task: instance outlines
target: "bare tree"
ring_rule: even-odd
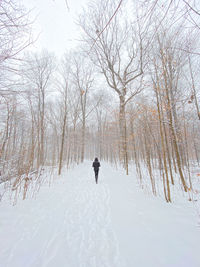
[[[27,91],[31,91],[34,96],[36,102],[37,108],[37,147],[38,151],[37,164],[38,167],[44,164],[44,155],[45,149],[44,151],[45,127],[45,103],[47,95],[47,90],[49,86],[53,70],[55,66],[54,60],[54,56],[49,54],[45,50],[41,54],[37,54],[29,55],[23,67],[24,68],[23,73],[24,80],[26,81]]]
[[[28,19],[28,12],[25,11],[22,6],[17,3],[16,1],[12,0],[6,1],[0,1],[0,17],[1,15],[0,24],[0,93],[6,95],[16,90],[10,86],[15,77],[18,72],[18,66],[21,60],[20,53],[32,43],[31,34],[30,23]]]
[[[58,174],[60,175],[61,173],[63,157],[64,147],[65,143],[66,129],[67,125],[68,107],[68,94],[70,83],[70,58],[66,56],[62,65],[61,76],[61,80],[59,83],[59,89],[61,96],[61,108],[62,126],[61,143],[59,159],[59,165]]]
[[[125,19],[125,15],[121,15],[118,10],[118,16],[114,17],[107,28],[103,31],[104,26],[111,16],[115,10],[115,5],[110,1],[106,1],[102,0],[89,8],[80,19],[79,23],[85,33],[84,40],[90,47],[93,46],[92,50],[88,53],[94,64],[101,70],[109,87],[118,95],[120,104],[119,109],[119,122],[121,145],[121,158],[128,175],[128,157],[126,131],[126,112],[125,112],[127,103],[137,94],[141,91],[141,87],[133,83],[136,80],[143,76],[143,37],[140,24],[135,21],[134,28],[129,20],[129,22]],[[98,35],[98,39],[95,38]]]
[[[194,102],[196,109],[197,115],[200,121],[200,110],[198,100],[198,96],[196,88],[196,82],[194,76],[194,71],[192,69],[191,59],[191,55],[188,55],[189,68],[191,80],[190,84],[191,88],[191,93],[190,100],[187,102],[190,103]]]
[[[93,80],[93,72],[92,68],[90,68],[88,63],[85,59],[81,57],[76,57],[78,58],[74,58],[74,63],[72,69],[72,78],[79,95],[80,103],[80,107],[81,113],[80,118],[82,126],[81,135],[81,162],[85,161],[84,160],[85,148],[85,136],[86,124],[86,120],[90,113],[88,109],[88,98],[90,90],[92,86]]]

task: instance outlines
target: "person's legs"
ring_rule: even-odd
[[[95,178],[97,184],[98,182],[98,170],[95,170]]]

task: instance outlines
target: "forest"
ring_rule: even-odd
[[[200,3],[196,0],[144,0],[138,1],[94,0],[77,16],[76,22],[80,32],[79,45],[65,52],[60,59],[51,52],[44,50],[33,52],[31,48],[37,40],[37,36],[33,36],[34,21],[30,19],[31,10],[27,10],[15,0],[1,0],[0,5],[0,183],[5,185],[0,197],[8,190],[18,196],[22,191],[24,200],[29,188],[38,188],[42,181],[42,173],[47,169],[56,171],[60,175],[64,167],[70,168],[87,160],[92,160],[96,157],[115,166],[123,166],[125,174],[130,176],[129,169],[134,167],[138,177],[134,177],[143,188],[147,186],[153,195],[157,196],[158,191],[166,202],[173,202],[176,190],[181,190],[191,200],[199,195],[200,169],[200,58]]]

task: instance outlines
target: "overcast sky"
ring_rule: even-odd
[[[36,36],[40,33],[39,37],[37,41],[34,45],[34,49],[39,49],[46,48],[50,51],[55,52],[57,56],[61,56],[66,50],[72,47],[76,46],[77,42],[74,40],[78,38],[79,33],[76,25],[75,24],[76,15],[81,11],[82,7],[86,6],[90,0],[67,0],[68,5],[69,9],[67,7],[66,0],[22,0],[23,5],[28,9],[33,9],[31,13],[31,18],[36,17],[36,21],[34,23],[34,35]]]

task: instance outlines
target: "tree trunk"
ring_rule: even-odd
[[[161,140],[162,151],[164,164],[165,175],[164,175],[164,171],[163,174],[163,184],[165,197],[167,202],[171,202],[171,198],[170,191],[169,181],[167,167],[166,155],[165,146],[163,131],[163,127],[162,122],[163,118],[162,117],[162,108],[161,110],[162,105],[160,103],[160,97],[158,93],[158,90],[155,84],[155,90],[157,103],[157,107],[159,119],[160,132]],[[166,195],[165,178],[165,177],[166,175],[167,191],[167,195]]]
[[[61,173],[62,166],[63,154],[64,145],[65,135],[66,121],[67,115],[65,111],[63,122],[62,136],[61,143],[60,155],[59,160],[59,166],[58,175],[62,174]]]
[[[121,142],[120,149],[120,158],[123,162],[123,165],[126,170],[126,174],[128,175],[128,159],[127,142],[126,124],[125,106],[125,98],[122,96],[120,96],[120,108],[119,119],[120,137],[120,144]]]
[[[177,142],[177,138],[173,123],[173,118],[171,104],[168,92],[168,90],[166,90],[166,93],[168,105],[169,122],[170,130],[172,135],[172,139],[174,147],[176,157],[178,168],[179,173],[183,187],[184,187],[184,191],[187,192],[187,187],[183,174],[181,164],[181,160],[180,156]]]
[[[81,138],[81,162],[85,161],[84,160],[85,150],[85,125],[86,127],[85,118],[85,114],[83,117],[82,127]]]

